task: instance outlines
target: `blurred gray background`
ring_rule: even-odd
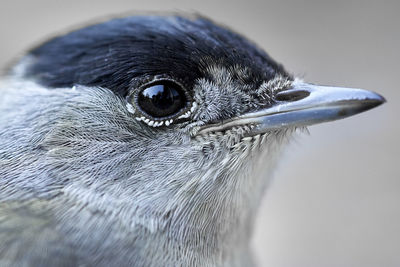
[[[0,65],[4,66],[29,47],[60,31],[106,15],[144,11],[180,11],[199,12],[244,34],[257,43],[291,72],[310,82],[362,88],[379,92],[387,98],[388,103],[371,111],[341,121],[310,127],[311,136],[304,135],[290,146],[260,209],[260,214],[256,226],[253,245],[260,266],[287,267],[319,266],[328,267],[381,267],[400,266],[400,111],[399,104],[400,52],[400,1],[278,1],[212,1],[208,0],[180,1],[161,1],[117,0],[110,1],[38,0],[0,0]]]

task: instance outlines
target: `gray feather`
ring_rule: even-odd
[[[117,266],[250,266],[249,242],[256,210],[282,145],[293,130],[278,130],[259,136],[260,140],[238,140],[235,133],[222,135],[218,133],[192,139],[190,133],[196,126],[176,126],[164,129],[152,128],[136,120],[128,110],[125,100],[106,89],[79,86],[72,89],[45,89],[34,83],[11,80],[2,84],[2,99],[0,103],[0,200],[0,236],[9,242],[1,242],[0,249],[3,261],[32,266],[52,265]],[[216,97],[214,89],[219,87],[217,76],[214,84],[197,83],[199,94],[209,99]],[[207,106],[198,98],[200,105],[196,116],[198,125],[219,107]],[[243,108],[230,99],[231,112],[239,112],[234,108]],[[242,94],[232,82],[231,94]]]

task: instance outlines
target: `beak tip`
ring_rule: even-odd
[[[383,96],[379,94],[374,92],[370,92],[371,96],[366,99],[366,106],[368,106],[368,109],[371,109],[378,106],[383,104],[387,102],[387,101]]]
[[[378,98],[378,102],[379,101],[381,102],[377,105],[383,104],[387,102],[386,97],[385,99],[382,95],[378,94],[377,93]]]

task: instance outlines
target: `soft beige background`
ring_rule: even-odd
[[[254,248],[261,266],[286,267],[332,266],[343,267],[383,267],[400,266],[400,141],[399,113],[400,39],[400,1],[278,1],[211,1],[207,0],[181,1],[155,1],[115,0],[111,1],[35,0],[0,0],[0,65],[3,66],[32,44],[55,32],[100,16],[133,11],[168,10],[197,11],[232,27],[258,43],[292,72],[316,83],[357,87],[376,91],[384,95],[389,101],[384,106],[346,120],[310,127],[311,136],[303,136],[289,148],[272,185],[261,208],[254,239]]]

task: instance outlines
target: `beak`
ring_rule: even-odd
[[[350,88],[335,87],[314,85],[298,81],[295,81],[290,89],[276,93],[276,102],[273,106],[254,112],[245,114],[226,122],[206,126],[199,131],[200,134],[211,131],[223,131],[236,126],[252,125],[250,135],[255,135],[266,132],[271,129],[275,129],[285,127],[298,127],[336,120],[351,116],[373,108],[387,101],[378,94],[366,90]]]

